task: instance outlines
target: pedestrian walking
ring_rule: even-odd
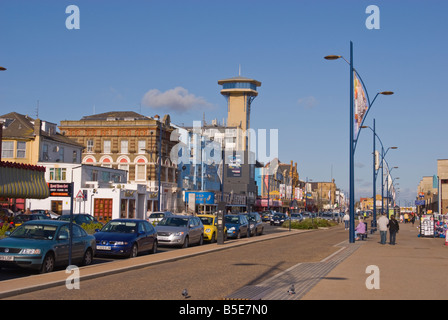
[[[398,233],[399,229],[399,224],[397,220],[395,218],[393,214],[390,218],[388,226],[389,227],[390,239],[390,245],[395,245],[396,243],[396,234]]]
[[[343,219],[345,226],[345,230],[348,230],[349,229],[349,225],[350,217],[348,213],[346,212],[343,218]]]
[[[378,220],[378,226],[380,233],[380,239],[381,237],[380,243],[384,245],[385,243],[386,245],[387,233],[388,228],[389,220],[384,212],[382,215]]]

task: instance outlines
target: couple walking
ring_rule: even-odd
[[[397,234],[399,230],[399,226],[398,222],[392,214],[390,221],[387,217],[385,213],[383,213],[381,217],[378,220],[378,226],[380,233],[380,239],[381,237],[380,243],[382,244],[386,244],[387,234],[388,229],[389,229],[390,237],[390,244],[395,246],[396,242],[396,234]]]

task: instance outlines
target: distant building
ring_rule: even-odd
[[[81,163],[125,170],[127,173],[127,183],[145,185],[150,196],[146,207],[148,211],[169,210],[176,211],[177,206],[178,192],[176,177],[177,165],[170,160],[170,154],[172,147],[178,142],[169,140],[173,130],[169,115],[165,115],[162,120],[157,115],[152,118],[133,112],[125,111],[121,112],[108,112],[84,117],[80,120],[71,120],[61,121],[60,129],[63,134],[84,146]],[[160,196],[160,205],[158,200]]]
[[[73,182],[73,213],[89,213],[103,223],[109,220],[119,218],[136,218],[143,219],[147,218],[147,212],[146,207],[149,196],[144,185],[126,183],[127,175],[127,171],[106,167],[87,165],[56,163],[39,163],[46,168],[45,179],[50,186],[66,184]],[[58,214],[70,214],[70,198],[60,194],[50,194],[48,198],[39,200],[33,199],[27,199],[27,208],[33,209],[48,209]]]
[[[18,164],[35,166],[39,164],[39,169],[42,164],[53,162],[54,163],[72,163],[77,164],[81,163],[81,157],[83,146],[61,134],[57,130],[56,124],[49,122],[34,118],[14,112],[0,116],[0,122],[2,126],[1,143],[1,161],[4,161]],[[27,190],[34,190],[33,193],[25,192],[16,192],[18,196],[4,196],[2,199],[2,204],[10,207],[14,210],[26,210],[25,198],[32,199],[39,199],[48,197],[48,187],[35,186],[34,183],[37,179],[27,179],[23,176],[20,184]],[[6,181],[7,177],[3,176],[2,182]],[[38,168],[34,172],[41,172]]]

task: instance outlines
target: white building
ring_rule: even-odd
[[[37,164],[46,167],[45,178],[50,187],[58,184],[63,185],[73,182],[73,213],[88,213],[95,217],[101,222],[105,222],[111,219],[122,218],[137,218],[146,219],[147,206],[148,200],[151,194],[147,193],[145,185],[133,184],[126,183],[127,176],[127,172],[123,170],[97,166],[81,164],[59,163],[42,163]],[[26,207],[32,210],[37,209],[47,209],[59,214],[66,214],[70,213],[71,205],[71,198],[63,195],[55,195],[54,193],[45,199],[27,199]]]

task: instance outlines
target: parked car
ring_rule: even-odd
[[[101,224],[96,218],[89,214],[73,214],[73,222],[80,226],[83,224]],[[67,221],[69,222],[70,220],[70,214],[64,214],[59,217],[58,220]]]
[[[250,235],[253,236],[259,235],[263,234],[264,228],[261,217],[257,212],[249,212],[251,213],[246,213],[244,214],[246,217],[249,223],[250,228]]]
[[[35,209],[30,211],[33,213],[37,213],[44,214],[51,219],[57,219],[61,216],[57,214],[50,210],[39,209]]]
[[[272,215],[276,212],[272,210],[266,210],[268,211],[263,211],[261,214],[262,220],[263,222],[267,222],[271,220]]]
[[[332,212],[328,211],[324,212],[322,212],[322,214],[320,216],[322,219],[331,220],[334,218],[335,220],[337,217],[337,213]]]
[[[148,218],[148,222],[152,224],[154,226],[158,224],[164,217],[170,216],[174,215],[171,212],[167,211],[163,211],[158,212],[152,212]]]
[[[13,220],[13,223],[15,227],[19,226],[24,223],[28,221],[37,220],[50,220],[50,218],[43,214],[37,213],[34,213],[30,214],[20,214],[15,216]]]
[[[312,219],[310,218],[316,218],[316,213],[305,211],[306,212],[302,212],[302,215],[304,219],[308,218]]]
[[[7,208],[0,207],[0,216],[3,215],[10,217],[13,217],[19,213],[17,213],[13,212],[11,209]]]
[[[280,213],[276,212],[272,217],[270,221],[270,225],[280,225],[280,227],[283,223],[284,222],[288,220],[288,218],[285,213]]]
[[[291,213],[291,220],[294,221],[299,222],[303,220],[303,217],[301,213]]]
[[[235,238],[246,237],[248,234],[248,221],[246,217],[244,215],[240,214],[231,214],[229,215],[225,215],[224,219],[225,221],[225,225],[227,229],[227,237],[230,238]]]
[[[67,266],[69,262],[69,231],[70,223],[63,221],[46,219],[44,220],[28,221],[18,227],[6,238],[0,240],[0,267],[20,267],[38,270],[42,273],[52,272],[57,265]],[[91,264],[96,248],[95,237],[86,233],[81,227],[73,224],[72,264],[81,265],[87,265]]]
[[[203,235],[204,227],[200,219],[194,216],[178,215],[170,215],[161,220],[156,227],[157,233],[157,240],[160,245],[176,246],[180,246],[184,248],[188,247],[191,243],[203,244]]]
[[[141,252],[149,251],[152,253],[157,253],[157,234],[155,229],[150,223],[145,220],[135,219],[114,219],[106,223],[99,231],[94,234],[96,241],[96,255],[120,255],[130,257],[130,258],[135,257]]]
[[[198,216],[202,223],[204,227],[204,240],[210,241],[213,243],[217,241],[218,230],[217,225],[218,227],[217,216],[215,215],[200,215]],[[224,240],[226,240],[227,236],[227,230],[225,226],[224,227]]]

